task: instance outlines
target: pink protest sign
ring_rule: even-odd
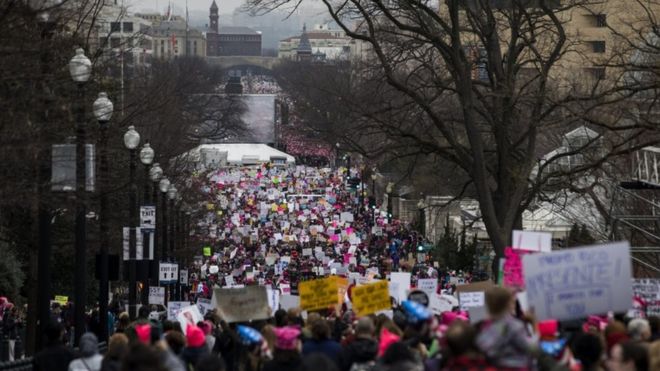
[[[504,286],[509,287],[524,289],[524,274],[522,264],[522,256],[533,252],[526,250],[515,249],[511,247],[506,247],[504,254],[506,258],[503,269],[503,282]]]

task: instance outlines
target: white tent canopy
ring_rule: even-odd
[[[295,165],[295,158],[287,153],[280,151],[265,144],[253,143],[223,143],[219,144],[203,144],[191,150],[185,155],[190,161],[207,168],[222,166],[235,166],[252,165],[271,162],[280,165],[288,166]]]

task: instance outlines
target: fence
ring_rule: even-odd
[[[33,369],[32,364],[32,358],[30,357],[11,362],[0,362],[0,371],[30,371]],[[107,343],[101,342],[99,345],[99,350],[101,354],[105,353],[107,350]]]

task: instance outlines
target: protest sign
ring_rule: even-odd
[[[470,308],[479,307],[483,307],[485,304],[485,293],[482,291],[475,291],[471,292],[459,292],[459,301],[461,310],[467,310]]]
[[[524,276],[522,264],[522,256],[531,252],[530,251],[524,250],[514,249],[508,246],[505,250],[505,262],[503,266],[503,284],[504,286],[513,288],[524,289]]]
[[[660,316],[660,279],[654,278],[648,278],[646,279],[634,279],[632,288],[634,296],[643,300],[646,306],[645,311],[646,316]]]
[[[459,306],[458,300],[454,297],[450,295],[441,295],[433,293],[434,294],[429,294],[430,303],[429,304],[429,308],[434,314],[438,315],[444,312],[448,311],[452,311],[453,308]]]
[[[394,285],[395,290],[391,291],[392,296],[396,299],[399,303],[407,299],[407,293],[410,288],[411,277],[411,273],[407,272],[392,272],[390,276],[390,283]]]
[[[287,310],[292,308],[296,308],[300,307],[300,298],[299,296],[289,295],[281,295],[280,298],[280,305],[281,309]]]
[[[203,256],[210,257],[211,255],[211,248],[210,246],[206,246],[204,247],[203,248]]]
[[[268,304],[271,311],[271,315],[274,315],[276,310],[278,310],[280,303],[280,291],[272,288],[273,287],[267,286],[267,292]]]
[[[480,282],[476,282],[468,284],[457,286],[456,290],[458,293],[463,292],[475,292],[479,291],[483,292],[494,285],[492,281],[478,281]]]
[[[167,318],[170,320],[176,320],[176,317],[180,309],[185,307],[189,305],[189,302],[185,301],[169,301],[167,305]]]
[[[419,279],[417,285],[418,289],[419,289],[428,293],[436,293],[437,291],[438,283],[437,279],[433,278],[429,278],[427,279]]]
[[[352,304],[354,310],[358,316],[365,316],[382,310],[391,309],[391,304],[387,281],[378,281],[378,282],[353,288],[352,295]]]
[[[218,310],[218,314],[224,318],[228,323],[270,318],[270,314],[267,290],[265,286],[248,286],[241,288],[218,288],[214,289],[215,306]]]
[[[348,212],[342,212],[340,215],[340,220],[343,222],[347,222],[351,223],[354,221],[354,217],[352,213]]]
[[[513,248],[521,250],[526,250],[538,252],[552,252],[552,233],[546,232],[523,231],[517,230],[512,231],[512,240]]]
[[[165,303],[165,288],[163,287],[149,287],[148,304],[164,305]]]
[[[213,304],[212,299],[204,298],[198,298],[196,303],[200,312],[203,316],[205,316],[207,312],[211,311],[214,307]]]
[[[583,318],[591,314],[598,314],[610,312],[624,312],[629,309],[632,293],[630,248],[628,242],[620,242],[589,247],[568,249],[545,254],[528,254],[523,257],[523,267],[525,274],[525,283],[529,305],[533,308],[538,319],[542,320],[551,318],[561,320]]]
[[[55,295],[55,297],[54,301],[58,303],[63,306],[67,304],[68,300],[68,296],[59,295]]]
[[[325,309],[340,303],[338,293],[339,290],[337,276],[332,276],[326,278],[300,282],[298,287],[300,296],[300,307],[304,310],[312,311],[313,310]]]
[[[181,324],[181,328],[185,334],[188,326],[196,326],[197,322],[203,321],[203,317],[196,305],[189,305],[179,309],[176,316],[177,321]]]

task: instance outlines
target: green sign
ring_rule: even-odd
[[[206,246],[204,247],[203,248],[203,255],[206,256],[211,256],[211,248],[210,246]]]

